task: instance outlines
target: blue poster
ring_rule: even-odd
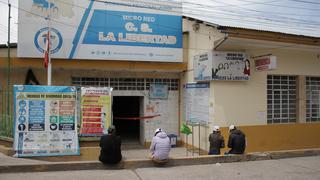
[[[14,120],[15,118],[14,127],[14,147],[13,147],[17,157],[48,156],[71,155],[80,155],[78,136],[76,125],[77,121],[76,94],[76,88],[71,86],[43,86],[21,85],[14,85]]]

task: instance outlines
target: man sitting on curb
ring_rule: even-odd
[[[164,163],[168,162],[169,157],[169,153],[171,149],[170,139],[169,138],[165,132],[160,128],[157,128],[155,132],[155,134],[152,140],[150,148],[152,154],[151,157],[154,163]]]
[[[209,136],[209,140],[210,144],[209,155],[220,155],[220,149],[225,147],[224,139],[222,135],[221,134],[220,128],[219,126],[215,126],[213,127],[213,131]]]
[[[121,139],[120,137],[116,135],[116,130],[114,125],[111,125],[108,130],[107,133],[102,136],[100,140],[100,144],[99,144],[101,148],[100,153],[99,159],[102,163],[107,164],[116,164],[122,160],[121,147]]]
[[[228,147],[232,149],[227,153],[224,154],[243,154],[245,150],[246,146],[246,140],[245,135],[242,131],[237,129],[234,125],[230,125],[229,128],[229,132]]]

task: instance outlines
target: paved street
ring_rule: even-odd
[[[190,166],[185,166],[158,168],[144,168],[132,170],[103,170],[81,171],[68,171],[52,172],[30,173],[7,173],[0,174],[0,180],[17,180],[24,179],[43,180],[41,179],[49,180],[64,179],[73,180],[82,180],[93,179],[98,180],[102,179],[137,180],[188,180],[213,179],[218,180],[236,179],[251,180],[255,179],[264,180],[300,180],[304,179],[313,180],[320,180],[320,156],[314,156],[312,157],[308,157],[285,159],[275,160],[257,161],[234,163]]]

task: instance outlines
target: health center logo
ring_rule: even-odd
[[[54,28],[50,28],[50,54],[52,54],[56,53],[61,49],[63,41],[63,39],[60,32],[56,29]],[[46,48],[47,39],[48,27],[45,27],[36,32],[34,39],[34,41],[35,47],[40,51],[38,52],[44,53]]]

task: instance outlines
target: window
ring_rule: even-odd
[[[268,75],[267,78],[267,124],[280,123],[292,123],[296,122],[296,97],[297,93],[296,88],[296,76],[286,76]]]
[[[320,121],[320,77],[306,77],[306,121],[309,122],[313,122]]]
[[[168,90],[174,91],[178,91],[179,89],[179,79],[170,79],[150,78],[102,78],[82,77],[72,77],[72,85],[85,86],[106,86],[113,87],[115,91],[116,90],[149,90],[150,84],[167,84],[168,86]]]

